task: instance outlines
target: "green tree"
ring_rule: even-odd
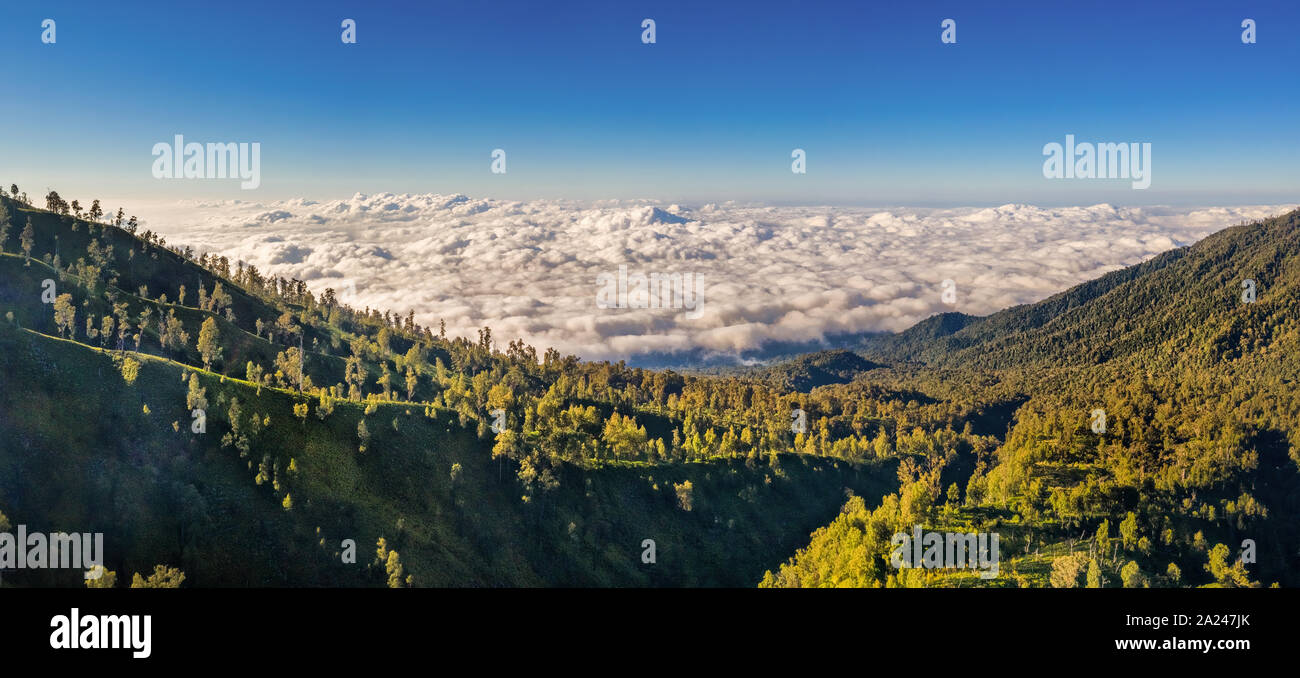
[[[403,581],[404,568],[400,560],[399,553],[395,550],[388,551],[385,567],[388,576],[387,583],[389,588],[403,588]]]
[[[202,323],[197,343],[197,348],[204,363],[205,369],[210,369],[212,363],[219,358],[222,352],[222,348],[219,343],[218,328],[214,318],[208,317]]]
[[[107,341],[111,339],[116,329],[116,321],[113,315],[105,313],[101,320],[101,326],[99,334],[101,347],[105,346]]]
[[[170,568],[163,565],[156,565],[154,572],[147,579],[142,577],[139,573],[134,573],[130,588],[179,588],[185,577],[184,573],[176,568]]]
[[[333,414],[335,407],[334,402],[334,398],[328,394],[329,389],[323,388],[319,391],[318,401],[318,405],[316,409],[316,415],[320,420],[324,421],[329,415]]]
[[[188,385],[186,404],[186,409],[191,410],[198,409],[206,411],[209,403],[206,399],[206,388],[202,387],[197,373],[191,373]]]
[[[91,578],[85,579],[85,587],[93,589],[110,589],[115,587],[117,576],[115,571],[108,570],[101,565],[95,567],[102,569],[102,574],[97,578]]]
[[[169,349],[177,353],[183,353],[188,346],[189,334],[184,331],[182,321],[175,316],[175,309],[168,309],[168,313],[165,317],[160,313],[158,321],[158,329],[160,344],[163,348]]]
[[[518,437],[514,430],[506,429],[497,434],[495,440],[491,453],[491,458],[499,460],[503,458],[517,459],[520,455],[522,451],[518,442]]]
[[[72,339],[75,335],[75,323],[76,309],[72,302],[71,294],[65,293],[58,295],[54,304],[54,320],[60,337],[64,337],[65,331]]]
[[[138,376],[140,367],[140,363],[130,357],[126,357],[122,362],[120,368],[121,373],[124,380],[128,385],[134,384]]]
[[[301,391],[306,382],[302,373],[302,352],[295,346],[278,353],[275,359],[275,368],[288,379],[289,384],[295,386]]]
[[[381,374],[378,383],[383,390],[384,400],[392,400],[392,385],[393,375],[388,366],[387,361],[381,361]]]
[[[263,368],[249,360],[246,365],[246,380],[251,382],[257,385],[257,395],[260,395],[261,388],[265,372]]]
[[[415,371],[411,369],[407,369],[405,377],[405,381],[407,390],[407,396],[408,400],[413,400],[414,392],[418,384],[418,377]]]
[[[509,411],[514,407],[515,401],[515,395],[510,387],[501,383],[492,386],[488,391],[487,406],[489,410],[496,409],[502,409]]]
[[[1089,562],[1086,576],[1087,582],[1087,588],[1103,588],[1106,583],[1102,574],[1101,567],[1096,558],[1089,559]]]
[[[1126,550],[1132,550],[1137,546],[1138,534],[1137,520],[1134,512],[1130,511],[1125,519],[1120,524],[1120,531],[1122,543],[1122,547]]]
[[[26,225],[20,236],[20,244],[26,260],[25,266],[30,266],[31,253],[34,246],[34,241],[35,235],[30,216],[26,220]]]
[[[1109,534],[1109,519],[1102,521],[1096,533],[1095,542],[1100,556],[1104,558],[1109,551],[1111,542]]]
[[[682,483],[674,483],[673,486],[681,509],[688,512],[692,510],[694,503],[694,486],[690,480],[687,480]]]
[[[1231,565],[1228,564],[1230,549],[1220,542],[1208,551],[1208,562],[1204,567],[1214,578],[1217,585],[1225,587],[1250,587],[1258,585],[1251,581],[1244,564],[1240,559]]]
[[[1125,588],[1142,588],[1146,586],[1147,582],[1145,577],[1141,571],[1139,565],[1134,561],[1131,560],[1121,568],[1121,580]]]
[[[1049,580],[1053,588],[1077,588],[1079,584],[1079,576],[1089,560],[1085,554],[1070,554],[1053,559]]]
[[[638,426],[634,418],[621,416],[618,412],[613,412],[606,421],[602,434],[602,440],[615,458],[633,459],[644,451],[648,436],[646,429]]]

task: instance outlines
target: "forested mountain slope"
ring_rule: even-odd
[[[878,498],[895,483],[893,459],[794,453],[804,442],[791,431],[783,394],[566,358],[512,342],[500,352],[485,328],[477,342],[448,338],[401,315],[340,305],[331,290],[317,298],[299,282],[265,276],[249,265],[174,247],[118,218],[105,222],[77,218],[53,192],[44,211],[5,196],[0,203],[0,514],[31,531],[104,532],[107,567],[126,579],[159,563],[185,571],[187,586],[335,585],[446,586],[561,585],[747,585],[796,547],[810,530],[832,517],[848,491]],[[81,585],[79,570],[6,571],[3,585]],[[752,405],[742,412],[728,405],[743,399]],[[356,562],[345,562],[349,544],[355,544]]]
[[[1189,247],[1172,250],[1143,263],[1105,275],[1034,304],[1018,306],[981,318],[945,313],[880,343],[876,349],[866,351],[896,361],[911,360],[929,365],[998,368],[1022,366],[1094,365],[1118,359],[1165,365],[1191,360],[1207,367],[1268,346],[1295,330],[1300,320],[1297,291],[1300,280],[1300,212],[1292,212],[1256,223],[1226,228]],[[1242,302],[1245,282],[1254,292],[1254,303]],[[933,326],[939,317],[953,332],[937,332]]]
[[[871,373],[876,381],[942,392],[934,382],[965,383],[994,402],[996,393],[1017,406],[1011,426],[995,457],[976,469],[964,487],[950,485],[926,471],[900,472],[901,492],[877,506],[856,499],[798,555],[763,579],[766,585],[1244,586],[1266,584],[1299,585],[1300,559],[1300,398],[1295,387],[1300,376],[1300,213],[1296,212],[1225,230],[1190,246],[1061,293],[1038,304],[1013,308],[982,319],[960,318],[953,333],[936,332],[935,323],[877,344],[866,357],[893,364],[895,369]],[[953,571],[890,568],[890,537],[919,523],[931,530],[999,532],[1004,560],[1001,577],[988,581]]]
[[[5,194],[0,207],[0,520],[39,531],[103,531],[109,568],[125,576],[163,564],[186,571],[186,585],[508,586],[513,585],[970,585],[993,586],[1298,584],[1300,401],[1297,397],[1297,224],[1296,213],[1229,230],[1043,301],[982,318],[946,313],[858,354],[826,351],[744,377],[705,377],[583,361],[509,340],[503,350],[486,327],[474,341],[417,324],[412,313],[356,308],[240,262],[174,247],[120,217],[79,219],[53,191],[42,210]],[[894,570],[888,560],[891,535],[919,524],[928,528],[1000,533],[1003,569],[994,579],[945,570]],[[80,585],[77,571],[31,570],[3,573],[7,585]],[[1235,563],[1247,538],[1259,547],[1249,562]],[[1255,300],[1242,299],[1246,278],[1254,282]]]

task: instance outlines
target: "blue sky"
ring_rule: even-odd
[[[7,3],[0,7],[0,63],[6,64],[0,107],[0,182],[17,183],[35,197],[54,187],[66,197],[219,197],[257,200],[342,197],[357,192],[456,192],[494,198],[649,198],[696,203],[731,200],[805,204],[960,205],[1005,204],[1226,204],[1295,202],[1300,191],[1300,4],[1293,2],[625,2],[497,2],[442,0],[429,2]],[[243,192],[236,181],[162,181],[151,177],[152,146],[180,133],[189,141],[262,143],[262,185]],[[1088,141],[1152,143],[1152,188],[1137,192],[1124,180],[1051,181],[1042,177],[1042,146],[1070,134]],[[494,147],[508,151],[508,174],[489,172]],[[789,172],[794,147],[808,151],[808,174]],[[957,20],[957,45],[940,44],[940,22]],[[1258,22],[1258,45],[1241,44],[1243,18]],[[340,42],[344,17],[358,22],[358,44]],[[657,21],[657,44],[641,44],[641,20]],[[41,44],[41,21],[57,21],[57,44]]]

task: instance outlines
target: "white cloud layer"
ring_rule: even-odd
[[[902,330],[936,312],[955,310],[978,315],[1037,300],[1235,224],[1289,210],[1295,206],[1188,208],[1119,208],[1108,205],[1059,208],[1010,205],[995,208],[897,209],[707,205],[692,207],[636,201],[582,203],[562,201],[514,202],[439,195],[359,195],[339,201],[189,202],[136,206],[144,224],[176,243],[254,263],[263,272],[305,280],[318,293],[333,286],[350,305],[416,313],[417,322],[435,327],[444,318],[450,334],[474,337],[478,327],[490,326],[501,343],[518,336],[540,349],[550,347],[588,359],[630,359],[671,352],[715,356],[754,351],[774,343],[813,343],[844,334]],[[603,273],[616,275],[621,264],[631,273],[696,273],[703,281],[702,315],[691,320],[684,309],[598,308],[596,279]],[[958,303],[950,307],[940,298],[944,279],[955,281]]]

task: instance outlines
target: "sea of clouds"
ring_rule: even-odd
[[[435,327],[445,319],[449,334],[475,337],[477,328],[489,325],[500,345],[517,336],[541,350],[550,347],[585,358],[652,364],[753,359],[776,346],[814,348],[852,335],[902,330],[934,313],[953,310],[979,315],[1044,298],[1079,283],[1195,241],[1231,225],[1283,212],[1296,206],[1258,206],[1195,208],[1093,206],[1046,208],[1024,205],[949,209],[755,206],[734,204],[687,206],[644,201],[503,201],[451,195],[358,194],[348,199],[319,202],[299,199],[265,203],[234,201],[136,205],[143,224],[178,244],[252,263],[263,272],[305,280],[317,294],[332,286],[347,304],[416,314],[417,322]],[[598,308],[596,279],[603,273],[616,275],[621,264],[631,273],[694,273],[703,279],[703,313],[691,319],[685,309]],[[955,282],[956,305],[943,303],[943,280]]]

